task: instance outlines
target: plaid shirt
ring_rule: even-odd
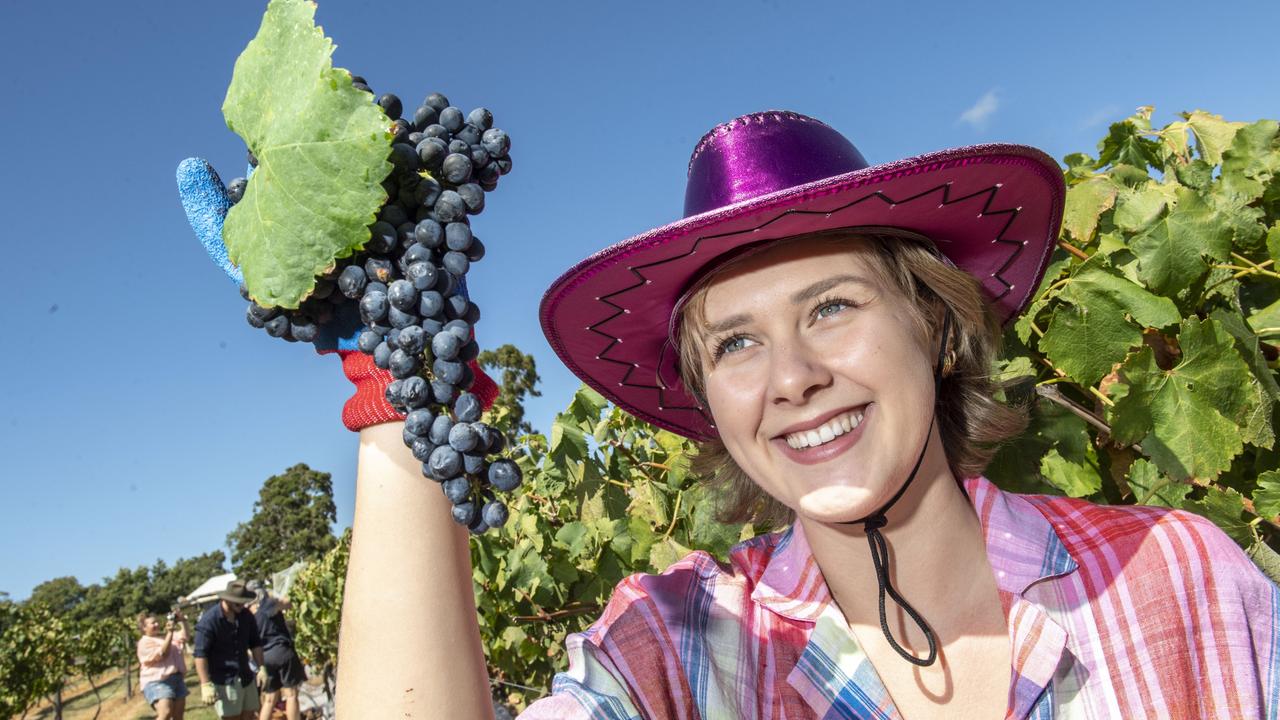
[[[1212,522],[1190,513],[1153,507],[1101,506],[1070,498],[1007,494],[982,477],[964,481],[980,521],[1008,623],[1013,659],[1007,718],[1275,718],[1280,704],[1280,592]],[[619,584],[601,617],[586,631],[568,638],[569,671],[556,675],[551,696],[533,703],[520,719],[725,719],[900,718],[890,697],[833,602],[799,524],[784,532],[756,537],[733,548],[727,569],[705,553],[694,552],[659,575],[633,575]]]

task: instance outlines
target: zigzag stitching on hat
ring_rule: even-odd
[[[631,374],[639,367],[637,363],[610,358],[607,354],[622,341],[615,336],[603,331],[599,327],[628,312],[626,308],[613,302],[615,298],[650,282],[641,271],[687,257],[695,252],[703,241],[758,231],[790,215],[831,215],[874,198],[893,206],[909,203],[941,191],[940,204],[944,206],[961,203],[982,195],[988,195],[978,215],[1009,215],[993,242],[1014,246],[1012,253],[993,275],[1004,288],[994,299],[1000,300],[1015,287],[1001,276],[1022,252],[1025,242],[1005,239],[1004,235],[1012,225],[1021,208],[991,209],[1001,185],[996,185],[956,198],[950,198],[952,183],[947,182],[897,201],[877,190],[830,211],[788,209],[752,228],[714,235],[699,236],[685,253],[626,269],[637,279],[634,284],[599,297],[598,301],[612,308],[615,312],[585,328],[610,341],[597,355],[597,359],[626,368],[618,386],[657,391],[659,410],[690,410],[696,412],[709,422],[701,407],[686,405],[668,406],[665,401],[666,391],[670,390],[661,379],[659,371],[654,373],[657,384],[644,384],[631,382]],[[660,370],[667,350],[664,343],[657,365]]]

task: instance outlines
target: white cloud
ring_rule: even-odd
[[[999,108],[999,100],[995,89],[991,89],[981,96],[975,104],[959,115],[958,121],[968,124],[975,128],[983,128],[989,118]]]

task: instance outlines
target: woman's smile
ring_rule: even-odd
[[[831,419],[814,424],[808,429],[787,432],[773,439],[772,444],[786,457],[792,461],[804,465],[814,465],[825,462],[842,454],[857,444],[864,434],[864,429],[874,414],[874,402],[851,410],[840,411]]]

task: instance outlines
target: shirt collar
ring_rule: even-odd
[[[988,555],[1007,616],[1015,598],[1019,598],[1032,586],[1041,581],[1073,572],[1078,567],[1053,527],[1033,505],[1018,495],[1004,492],[984,477],[978,476],[964,480],[965,489],[983,528]],[[753,601],[784,617],[805,622],[816,622],[831,601],[831,596],[814,559],[801,524],[794,523],[789,529],[779,536],[752,594]]]

